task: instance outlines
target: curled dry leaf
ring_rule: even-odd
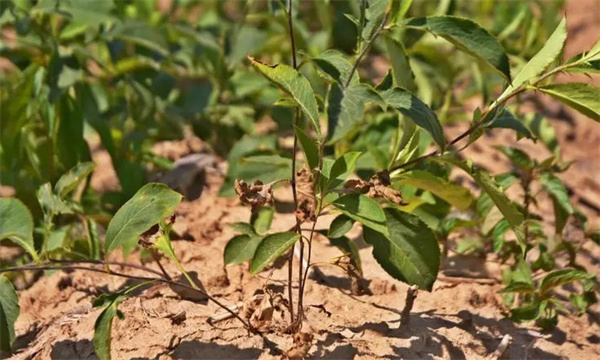
[[[247,184],[244,180],[236,179],[235,182],[235,189],[236,193],[239,197],[242,204],[249,205],[252,207],[252,213],[256,212],[261,207],[268,203],[273,203],[273,183],[263,184],[259,179],[252,184]]]
[[[346,181],[345,186],[344,184],[345,189],[353,190],[366,195],[371,198],[384,198],[395,204],[403,205],[403,199],[400,192],[390,187],[391,183],[389,173],[385,170],[375,174],[367,181],[359,179],[357,180],[354,179]]]
[[[306,358],[311,347],[314,336],[310,333],[303,333],[299,332],[294,335],[294,343],[290,349],[285,352],[285,357],[291,360],[298,360]]]
[[[313,175],[305,164],[296,174],[296,187],[298,195],[298,206],[295,212],[296,216],[300,222],[304,222],[308,220],[313,221],[315,220],[315,215],[316,201],[314,193]]]
[[[244,302],[240,313],[241,317],[249,321],[252,327],[256,329],[263,330],[270,328],[276,327],[278,323],[282,323],[288,309],[288,303],[281,293],[273,293],[265,289],[265,293],[256,294],[251,298]]]

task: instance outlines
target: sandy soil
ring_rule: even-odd
[[[340,254],[323,238],[316,238],[313,257],[323,275],[310,279],[306,289],[307,320],[303,330],[314,335],[309,358],[352,359],[406,358],[447,359],[490,359],[504,336],[509,335],[513,341],[503,357],[513,359],[600,359],[600,304],[593,305],[582,317],[561,317],[557,328],[545,334],[528,325],[517,325],[510,321],[498,295],[501,266],[492,255],[485,259],[451,254],[444,262],[442,272],[431,293],[420,291],[412,313],[410,328],[399,329],[400,312],[404,304],[407,286],[394,280],[381,270],[360,238],[360,229],[357,224],[350,235],[360,244],[364,274],[370,294],[359,296],[350,295],[350,282],[341,270],[326,263]],[[215,304],[183,300],[166,285],[157,285],[124,301],[119,308],[125,315],[124,320],[114,320],[112,359],[169,359],[278,358],[273,349],[286,350],[292,346],[292,337],[276,332],[267,334],[270,346],[260,336],[248,334],[237,320],[231,319],[211,325],[206,320],[221,311]],[[117,290],[131,283],[122,279],[94,273],[77,271],[57,273],[40,279],[28,289],[20,292],[21,314],[17,322],[17,352],[11,359],[80,359],[95,358],[92,342],[94,323],[100,311],[91,307],[91,300],[102,292]],[[187,270],[196,272],[207,290],[221,301],[229,305],[239,304],[265,288],[276,293],[283,292],[287,275],[281,268],[251,278],[246,266],[223,266],[223,247],[235,233],[225,224],[249,219],[249,210],[235,200],[218,198],[216,194],[222,179],[214,174],[209,176],[207,186],[199,199],[181,204],[177,210],[185,238],[174,243],[176,252]],[[564,121],[564,113],[557,104],[542,98],[555,125],[566,158],[578,160],[563,176],[573,193],[572,199],[588,214],[592,225],[600,226],[600,131],[597,123],[564,109],[573,123]],[[566,51],[568,56],[592,44],[600,32],[600,2],[579,0],[568,3],[570,33],[574,34]],[[543,157],[541,146],[515,141],[513,133],[498,131],[465,153],[495,173],[508,169],[508,163],[492,153],[492,145],[500,143],[523,147]],[[103,171],[111,161],[98,152],[99,167],[91,185],[113,190],[118,186],[112,174]],[[580,255],[580,261],[591,273],[600,274],[600,247],[588,243]],[[295,221],[284,201],[290,201],[285,189],[275,194],[284,203],[274,222],[274,230],[287,230]],[[542,201],[539,211],[551,226],[552,209]],[[447,129],[449,138],[464,130],[464,123]],[[326,228],[332,216],[320,218],[317,228]],[[167,271],[175,277],[178,273],[173,264],[166,264]],[[468,274],[469,278],[449,277],[457,271]],[[174,316],[185,312],[185,320],[179,322]]]

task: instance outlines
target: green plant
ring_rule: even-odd
[[[542,92],[555,98],[596,121],[600,120],[600,91],[591,85],[579,83],[552,84],[547,81],[562,72],[593,71],[600,57],[600,41],[589,51],[564,62],[559,60],[566,38],[566,20],[563,19],[537,53],[511,73],[509,58],[496,38],[471,20],[452,16],[433,16],[403,19],[410,2],[363,1],[359,19],[348,16],[356,25],[358,35],[356,53],[352,58],[332,49],[306,59],[298,71],[294,41],[292,5],[283,8],[288,20],[292,47],[292,67],[282,64],[268,65],[251,58],[250,63],[256,70],[281,90],[284,96],[280,102],[296,108],[294,145],[291,160],[277,155],[246,156],[237,172],[236,191],[243,203],[251,205],[254,213],[272,200],[273,186],[287,179],[292,185],[297,225],[287,232],[256,236],[251,226],[234,226],[242,235],[234,237],[225,250],[225,263],[236,263],[252,259],[251,272],[255,274],[283,255],[289,256],[289,299],[292,331],[300,331],[303,315],[303,299],[316,223],[322,212],[329,209],[342,213],[324,234],[349,257],[355,274],[361,269],[355,244],[343,236],[356,221],[362,224],[364,241],[373,246],[373,254],[384,270],[397,279],[426,290],[431,290],[439,269],[440,255],[437,239],[465,227],[494,225],[494,247],[497,252],[504,246],[503,234],[510,229],[517,239],[512,254],[517,263],[534,269],[540,265],[522,260],[533,246],[542,249],[541,257],[549,257],[540,243],[529,208],[533,200],[528,192],[531,181],[539,177],[555,203],[557,233],[560,238],[567,216],[574,213],[564,187],[552,173],[565,168],[557,155],[538,165],[519,150],[500,148],[518,167],[526,195],[522,207],[510,200],[503,191],[518,177],[509,174],[493,177],[484,169],[460,157],[460,151],[478,140],[485,131],[496,128],[512,128],[520,136],[547,142],[547,134],[540,133],[540,120],[521,121],[509,101],[528,91]],[[409,90],[415,87],[412,65],[401,39],[403,33],[416,30],[426,32],[443,38],[497,74],[496,78],[504,80],[503,91],[482,109],[476,109],[468,129],[450,141],[446,140],[439,118],[432,109]],[[367,154],[371,157],[370,180],[346,179],[354,171],[363,152],[354,150],[368,131],[385,120],[397,123],[397,131],[387,150],[367,143]],[[356,74],[361,62],[371,48],[382,37],[392,68],[379,84],[371,85]],[[584,281],[586,294],[593,290],[593,276],[579,270],[563,276],[551,286],[542,284],[535,294],[532,281],[527,289],[508,286],[506,292],[522,290],[534,294],[528,299],[544,311],[552,311],[558,302],[549,299],[551,287],[570,281]],[[471,192],[448,179],[448,172],[453,167],[460,168],[473,178],[483,192],[475,204]],[[451,206],[464,211],[475,205],[488,207],[480,214],[486,221],[461,221],[448,217]],[[299,245],[298,307],[294,310],[292,298],[292,247]],[[309,66],[321,74],[327,85],[324,101],[320,104],[317,90],[305,75]],[[304,165],[296,165],[296,146],[299,142],[304,156]],[[322,134],[319,108],[327,119],[327,137]],[[312,221],[312,228],[304,234],[300,225]],[[435,151],[422,152],[432,142],[438,147]],[[581,306],[586,303],[578,296],[572,300]],[[256,172],[247,173],[242,165],[255,168]],[[303,267],[305,246],[307,267]],[[332,149],[335,157],[326,156]],[[559,276],[553,271],[547,277]],[[267,168],[274,170],[266,177]]]
[[[352,292],[361,293],[362,264],[356,243],[345,235],[358,223],[362,224],[362,235],[382,269],[394,278],[412,285],[402,319],[406,318],[418,289],[432,291],[451,234],[477,234],[476,241],[460,240],[456,252],[492,249],[507,264],[502,293],[515,321],[537,320],[541,327],[554,326],[560,312],[581,312],[596,299],[597,279],[577,265],[577,244],[564,235],[566,222],[573,220],[588,238],[598,242],[598,233],[569,201],[567,191],[557,175],[569,167],[561,158],[551,124],[537,113],[523,113],[522,95],[533,92],[547,94],[594,120],[600,121],[600,89],[585,83],[553,83],[558,73],[598,73],[600,58],[600,40],[588,51],[563,62],[561,56],[566,39],[566,20],[555,22],[559,1],[548,5],[502,2],[491,12],[485,7],[494,2],[425,2],[376,0],[327,2],[234,2],[231,9],[219,1],[203,2],[202,13],[193,25],[179,15],[198,5],[188,1],[160,11],[149,2],[52,1],[0,2],[0,23],[16,29],[16,45],[2,44],[1,52],[17,69],[2,81],[1,183],[15,188],[17,197],[0,199],[0,240],[8,240],[25,249],[15,264],[2,264],[0,274],[0,351],[10,351],[15,338],[14,323],[19,313],[17,293],[11,283],[21,272],[66,269],[92,271],[136,280],[139,284],[97,298],[93,305],[104,308],[96,322],[93,343],[99,359],[110,358],[110,331],[120,303],[137,288],[162,283],[216,303],[254,333],[262,334],[243,317],[208,294],[177,260],[170,238],[173,213],[182,196],[160,184],[144,184],[147,164],[168,168],[170,163],[149,151],[155,141],[180,137],[190,129],[220,154],[228,156],[229,168],[220,195],[236,195],[253,209],[250,222],[231,224],[237,233],[223,251],[225,264],[251,262],[250,273],[257,274],[287,255],[288,279],[289,332],[300,333],[304,317],[304,293],[312,263],[313,242],[318,232],[343,254],[333,261],[352,278]],[[494,175],[462,156],[461,151],[497,128],[513,129],[519,138],[542,142],[554,155],[539,163],[520,150],[498,147],[513,162],[513,172]],[[87,183],[93,169],[88,142],[96,136],[109,153],[123,192],[97,196]],[[296,224],[285,232],[270,232],[274,216],[273,189],[282,184],[291,184]],[[555,234],[545,234],[535,213],[537,184],[552,197],[555,214]],[[154,260],[161,271],[134,263],[111,261],[111,253],[122,248],[127,255],[139,247]],[[392,68],[377,82],[364,64],[372,57],[386,57]],[[455,168],[471,176],[481,192],[476,196],[449,175]],[[470,127],[448,141],[445,124],[467,119]],[[264,117],[272,119],[279,133],[254,130],[255,122]],[[174,280],[161,266],[161,254],[174,263],[182,275]],[[316,229],[317,219],[326,212],[339,213],[327,229]],[[524,193],[522,201],[512,201],[504,191],[519,183]],[[462,104],[475,93],[481,99],[481,107],[471,111]],[[567,253],[568,269],[559,269],[555,257]],[[149,275],[133,276],[118,269],[135,268]],[[562,284],[578,284],[565,298]],[[294,272],[294,247],[301,264]],[[98,227],[107,227],[105,239],[99,237]],[[285,135],[294,135],[290,146],[285,145]],[[293,290],[294,276],[299,287],[296,297]]]

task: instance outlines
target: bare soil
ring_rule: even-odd
[[[306,322],[302,330],[315,336],[307,357],[338,359],[420,358],[435,359],[482,359],[495,358],[494,352],[506,334],[513,339],[503,357],[512,359],[600,359],[600,304],[595,304],[581,317],[561,317],[556,329],[543,333],[532,326],[515,324],[510,320],[498,294],[501,266],[491,254],[485,258],[450,254],[444,262],[440,277],[431,292],[419,291],[411,317],[410,328],[399,329],[399,321],[408,286],[393,279],[382,271],[360,238],[360,229],[357,224],[350,235],[360,244],[364,274],[370,294],[358,296],[350,295],[350,282],[341,270],[329,263],[339,252],[320,236],[314,241],[313,258],[322,275],[311,278],[306,287]],[[292,337],[276,331],[265,336],[273,343],[268,346],[262,337],[249,334],[234,318],[210,325],[206,319],[222,312],[215,304],[183,300],[166,285],[156,285],[124,301],[120,307],[126,318],[114,321],[112,336],[112,359],[167,359],[280,358],[273,349],[278,348],[284,351],[292,347]],[[42,278],[20,293],[21,314],[17,322],[17,352],[11,359],[95,359],[92,342],[94,323],[101,310],[91,307],[91,300],[102,292],[117,290],[130,283],[123,279],[90,272],[57,272]],[[235,200],[219,198],[217,194],[222,177],[212,172],[200,198],[182,203],[177,210],[183,239],[174,242],[176,252],[186,269],[197,273],[207,291],[226,304],[233,306],[248,300],[258,291],[266,289],[278,293],[284,292],[287,276],[285,268],[251,277],[245,265],[223,267],[224,244],[235,234],[226,224],[249,219],[250,212]],[[600,129],[597,124],[548,100],[541,98],[548,116],[555,124],[565,158],[577,162],[562,176],[572,191],[572,199],[588,216],[592,226],[600,226]],[[600,33],[600,2],[593,0],[579,0],[568,3],[570,39],[566,56],[590,47]],[[497,131],[490,137],[482,139],[464,154],[495,173],[508,170],[508,163],[493,153],[491,146],[499,143],[522,147],[542,158],[545,154],[541,146],[516,140],[513,133]],[[97,152],[98,168],[91,185],[98,189],[115,189],[118,185],[105,154]],[[288,230],[293,223],[293,215],[285,203],[290,200],[289,188],[276,192],[283,213],[276,216],[273,230]],[[600,274],[600,247],[587,243],[579,255],[579,260],[590,273]],[[542,198],[539,213],[552,225],[552,209]],[[450,138],[464,130],[465,124],[458,124],[446,131]],[[317,228],[326,228],[333,216],[320,217]],[[174,159],[183,155],[166,144],[161,151],[175,152]],[[175,277],[178,273],[174,264],[166,264],[167,271]]]

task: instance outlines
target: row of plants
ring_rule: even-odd
[[[145,184],[148,164],[168,169],[171,163],[148,150],[156,140],[181,137],[188,126],[229,161],[228,173],[220,195],[236,195],[253,210],[250,222],[231,224],[238,233],[225,247],[225,264],[251,262],[250,271],[256,275],[281,257],[288,257],[289,332],[298,333],[302,329],[305,287],[312,262],[312,244],[317,236],[324,236],[344,254],[338,264],[357,284],[362,272],[357,244],[346,235],[358,221],[362,226],[362,236],[383,270],[396,279],[431,292],[450,236],[459,235],[458,251],[494,251],[506,265],[503,295],[515,321],[536,320],[541,327],[555,326],[559,313],[582,313],[595,299],[597,280],[576,262],[581,243],[564,234],[569,221],[596,243],[599,235],[572,203],[558,174],[567,170],[551,123],[537,113],[524,113],[521,105],[524,93],[545,93],[595,121],[600,121],[600,90],[586,83],[553,83],[557,73],[598,73],[600,61],[600,40],[588,51],[563,61],[562,50],[567,39],[566,20],[555,23],[556,8],[503,2],[488,29],[455,13],[465,13],[487,19],[486,2],[425,2],[370,0],[359,2],[254,2],[250,3],[184,2],[161,10],[152,2],[19,1],[2,3],[1,22],[15,28],[15,45],[1,48],[17,69],[2,87],[2,133],[2,184],[14,187],[17,197],[0,199],[0,237],[21,246],[25,253],[12,264],[1,264],[0,351],[10,351],[15,338],[14,323],[18,315],[18,296],[11,283],[26,270],[82,269],[141,280],[137,287],[160,283],[186,288],[210,299],[237,317],[251,332],[263,334],[200,287],[177,260],[170,239],[171,217],[182,196],[160,184]],[[538,141],[553,154],[540,163],[524,152],[507,146],[497,148],[514,164],[511,172],[493,175],[462,156],[461,151],[497,128],[513,129],[521,141]],[[120,193],[95,194],[88,182],[94,167],[86,137],[97,136],[110,155],[122,188]],[[110,329],[119,305],[134,288],[100,296],[93,304],[104,308],[95,324],[94,347],[99,358],[110,358]],[[297,225],[285,232],[271,232],[273,188],[291,184]],[[111,253],[120,249],[159,261],[161,254],[178,265],[180,280],[146,266],[111,261]],[[547,234],[536,211],[537,182],[553,201],[555,229]],[[368,65],[378,56],[387,59],[392,67],[380,81],[374,81]],[[466,172],[482,191],[477,196],[450,177],[454,168]],[[443,124],[466,119],[471,126],[451,140],[445,136]],[[256,135],[253,124],[266,115],[277,125],[277,132]],[[317,220],[325,212],[340,213],[327,229],[316,229]],[[482,105],[471,113],[461,104],[475,94],[481,97]],[[114,269],[124,266],[144,269],[149,277],[132,276]],[[509,187],[520,186],[524,197],[515,202],[504,194]],[[565,294],[554,291],[567,283],[579,283]],[[293,248],[297,246],[300,266],[294,271]],[[286,148],[281,136],[293,135],[293,145]],[[193,24],[183,14],[201,11]],[[566,254],[568,268],[558,260]]]

